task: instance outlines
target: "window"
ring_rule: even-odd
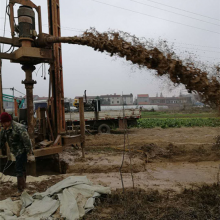
[[[116,102],[119,104],[119,101]]]
[[[112,104],[114,104],[114,101],[112,101]]]

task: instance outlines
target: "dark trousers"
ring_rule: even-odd
[[[27,153],[25,152],[24,152],[23,153],[18,155],[17,157],[16,155],[16,161],[15,166],[16,176],[19,177],[23,177],[24,175],[25,172],[26,174],[27,157]]]

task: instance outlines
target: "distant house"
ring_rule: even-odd
[[[102,101],[103,100],[108,103],[110,104],[108,105],[122,105],[122,97],[121,95],[117,95],[115,92],[114,95],[101,95],[100,97],[101,103]]]
[[[171,108],[174,107],[181,108],[179,107],[190,106],[193,104],[192,99],[191,97],[150,97],[149,99],[150,103],[148,104],[153,105],[158,105],[167,106]]]
[[[37,101],[46,100],[48,100],[48,97],[38,97]],[[35,101],[36,101],[36,100],[35,99]]]
[[[100,99],[101,103],[101,105],[111,105],[115,106],[119,105],[123,105],[123,103],[126,105],[133,105],[133,96],[132,92],[131,94],[126,94],[122,96],[123,95],[117,95],[115,92],[113,95],[111,94],[96,96],[87,96],[87,100],[90,101],[88,100]],[[75,99],[77,99],[81,97],[85,98],[82,96],[76,96]]]
[[[86,96],[87,100],[90,101],[88,100],[93,100],[97,98],[97,96]],[[77,99],[81,98],[85,99],[85,97],[83,96],[76,96],[75,99]]]
[[[140,105],[149,105],[150,104],[149,99],[149,95],[147,94],[138,94],[137,97],[137,104]]]
[[[123,98],[123,100],[122,105],[124,103],[126,105],[133,105],[133,94],[132,93],[128,95],[126,95],[126,94],[122,96]]]

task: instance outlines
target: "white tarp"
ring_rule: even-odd
[[[21,195],[21,199],[18,201],[12,201],[10,198],[0,202],[0,220],[12,220],[16,219],[23,220],[39,220],[50,217],[50,219],[56,219],[55,217],[53,218],[53,214],[59,212],[58,214],[68,220],[76,220],[85,215],[86,213],[94,208],[95,199],[103,194],[110,194],[111,192],[110,187],[105,187],[98,185],[94,185],[88,180],[86,176],[71,176],[54,185],[42,193],[35,193],[32,198],[26,191]]]

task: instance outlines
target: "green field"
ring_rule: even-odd
[[[220,127],[220,118],[143,118],[138,120],[138,127],[141,128],[153,128],[157,127],[166,128],[171,128],[190,127]]]
[[[209,113],[210,112],[200,113],[176,113],[160,112],[142,112],[141,114],[142,118],[214,118],[218,117],[217,113],[213,112]]]

